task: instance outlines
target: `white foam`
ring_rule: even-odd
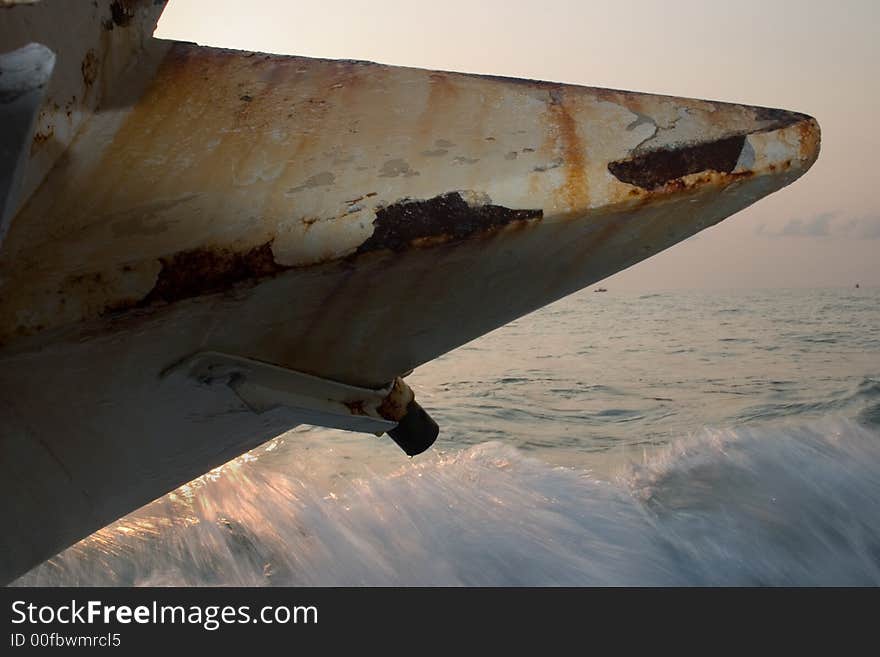
[[[291,441],[259,459],[241,459],[218,474],[152,504],[77,545],[17,581],[25,585],[561,585],[769,584],[773,585],[880,584],[880,436],[847,421],[829,421],[814,427],[712,431],[681,441],[637,466],[629,467],[612,482],[602,482],[581,471],[549,466],[499,442],[486,443],[454,454],[413,461],[397,471],[335,482],[326,475],[346,461],[339,447],[318,449]]]

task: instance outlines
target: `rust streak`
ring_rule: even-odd
[[[585,149],[578,133],[577,124],[566,106],[563,92],[561,88],[556,88],[549,91],[550,99],[548,106],[549,115],[556,127],[558,148],[560,148],[566,173],[566,179],[560,191],[561,197],[569,207],[575,207],[583,204],[587,197],[587,184],[585,168]]]
[[[436,117],[451,112],[459,98],[459,90],[451,76],[441,73],[432,73],[429,77],[429,87],[424,110],[416,123],[419,136],[425,138],[433,132]],[[436,140],[435,145],[441,149],[449,149],[453,144],[445,140]]]

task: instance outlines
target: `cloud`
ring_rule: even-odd
[[[778,234],[780,236],[811,237],[827,237],[831,234],[830,227],[831,222],[834,217],[834,213],[829,212],[825,212],[808,219],[795,219],[789,220]]]
[[[842,230],[849,236],[858,239],[880,239],[880,215],[875,216],[867,216],[852,219],[845,224]]]
[[[807,219],[797,218],[789,220],[778,230],[768,229],[767,223],[759,225],[755,231],[757,235],[770,238],[789,237],[825,238],[832,237],[843,237],[853,239],[880,239],[880,215],[875,215],[853,218],[845,221],[837,219],[837,212],[823,212]]]

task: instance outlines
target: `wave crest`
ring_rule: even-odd
[[[300,449],[290,440],[272,455],[243,459],[136,512],[73,547],[19,579],[17,585],[570,585],[880,585],[880,435],[849,421],[828,421],[809,427],[708,431],[681,441],[624,470],[613,482],[601,481],[584,471],[550,466],[497,441],[412,462],[393,472],[331,485],[325,475],[327,459],[340,459],[339,451]]]

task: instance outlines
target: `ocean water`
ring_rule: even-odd
[[[880,585],[880,289],[632,293],[612,290],[606,293],[581,292],[506,326],[416,370],[407,380],[442,429],[433,450],[410,461],[388,439],[302,426],[145,507],[74,546],[16,582],[29,585]]]

